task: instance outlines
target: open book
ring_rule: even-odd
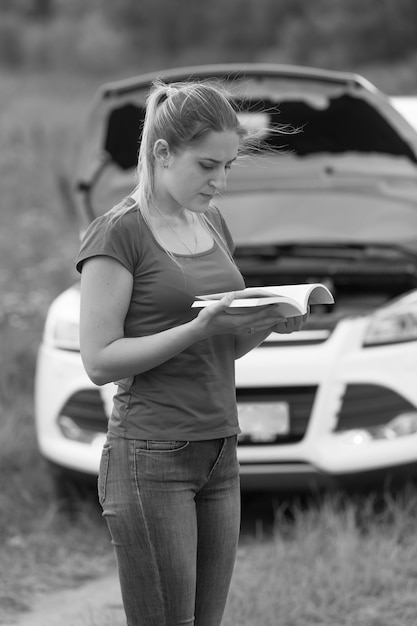
[[[334,300],[333,296],[327,287],[320,283],[308,283],[301,284],[259,287],[250,287],[234,292],[235,298],[229,307],[237,308],[262,306],[272,304],[279,304],[278,314],[284,317],[291,317],[306,314],[309,305],[320,304],[333,304]],[[221,299],[227,292],[197,296],[191,307],[200,308],[205,307]]]

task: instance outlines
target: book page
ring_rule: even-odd
[[[261,287],[250,287],[239,291],[235,291],[235,300],[253,298],[256,300],[273,297],[286,298],[297,301],[303,310],[310,304],[320,303],[323,304],[330,304],[334,302],[334,299],[327,287],[320,283],[305,283],[301,284]],[[196,297],[200,300],[220,300],[227,292],[211,294]],[[249,301],[246,305],[250,305]]]
[[[268,289],[278,296],[278,294],[295,300],[306,305],[309,304],[334,304],[334,298],[326,286],[320,283],[306,283],[304,284],[300,284],[286,285],[274,287],[268,287]]]
[[[250,287],[242,290],[234,291],[235,299],[252,298],[272,297],[277,295],[271,288],[255,287]],[[210,294],[197,296],[198,299],[207,300],[219,300],[223,297],[229,292],[221,292]]]

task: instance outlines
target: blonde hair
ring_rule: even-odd
[[[237,113],[231,104],[231,97],[219,83],[209,82],[191,82],[167,84],[158,79],[153,84],[147,99],[137,167],[137,184],[132,195],[145,222],[153,233],[157,236],[153,227],[150,212],[154,188],[155,158],[153,149],[156,141],[162,139],[167,142],[172,152],[187,148],[200,140],[211,131],[235,131],[240,138],[242,148],[248,132],[240,123]],[[229,251],[222,236],[203,213],[197,216],[205,228],[209,230],[224,250]],[[122,202],[109,212],[111,221],[120,217],[125,213],[132,210],[132,206]],[[161,242],[160,242],[169,256],[174,257]]]

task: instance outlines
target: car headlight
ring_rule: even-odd
[[[49,333],[49,339],[53,346],[53,347],[65,350],[80,351],[79,328],[79,323],[74,321],[63,319],[56,319]]]
[[[413,341],[417,341],[417,292],[412,292],[376,312],[372,317],[364,339],[363,347],[368,347],[389,344]]]
[[[417,411],[411,411],[399,415],[386,424],[369,428],[358,428],[335,433],[339,441],[345,444],[356,446],[364,446],[376,440],[393,440],[401,437],[413,435],[417,433]]]
[[[65,350],[76,351],[80,351],[79,328],[79,316],[80,298],[79,289],[76,284],[58,296],[52,303],[48,312],[45,324],[43,339],[45,345],[55,348]]]

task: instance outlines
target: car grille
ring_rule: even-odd
[[[306,433],[315,397],[317,389],[317,386],[299,386],[301,387],[253,388],[238,388],[236,392],[238,404],[249,403],[259,405],[259,411],[262,412],[262,403],[284,403],[288,406],[289,414],[289,432],[277,435],[273,440],[261,443],[265,445],[289,444],[298,442],[302,440]],[[259,442],[243,439],[238,443],[243,446],[252,445],[259,445]]]
[[[404,412],[415,411],[416,407],[411,404],[404,398],[395,392],[383,386],[368,384],[356,384],[352,385],[348,385],[345,391],[341,408],[338,417],[338,423],[335,431],[341,431],[359,428],[366,428],[385,424],[399,415]]]
[[[306,432],[317,388],[313,386],[306,387],[256,388],[237,388],[237,402],[242,403],[254,403],[262,405],[262,403],[286,403],[289,409],[290,419],[290,425],[289,432],[284,435],[278,435],[273,442],[268,440],[267,444],[282,444],[295,443],[301,440]],[[107,417],[99,390],[82,390],[70,397],[61,410],[60,415],[69,417],[80,430],[105,434],[107,430]],[[252,445],[256,442],[244,441],[240,445]]]
[[[79,391],[69,398],[61,410],[60,415],[69,417],[81,430],[93,432],[104,433],[107,431],[107,418],[99,390],[91,389]]]

